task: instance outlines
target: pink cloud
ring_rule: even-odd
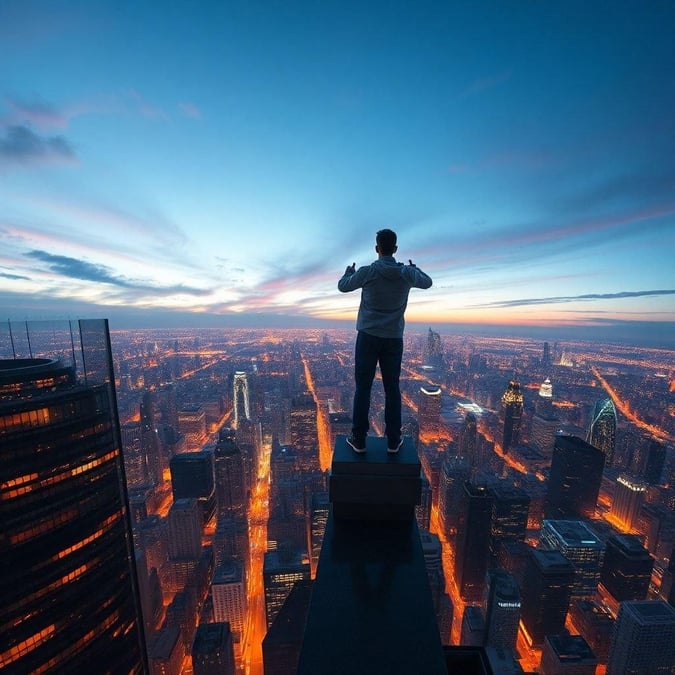
[[[179,102],[177,106],[182,116],[198,120],[202,118],[202,114],[200,109],[193,103],[189,102]]]

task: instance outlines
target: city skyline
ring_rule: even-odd
[[[113,327],[156,326],[348,326],[355,316],[358,296],[340,296],[335,286],[346,265],[374,259],[374,231],[388,226],[399,232],[400,260],[412,259],[435,280],[425,296],[411,295],[408,323],[450,328],[549,331],[551,335],[628,339],[671,346],[675,332],[675,288],[670,253],[675,243],[675,148],[672,25],[675,14],[672,4],[562,5],[367,5],[302,2],[289,6],[233,2],[156,9],[154,4],[7,2],[0,9],[0,239],[0,304],[12,320],[82,316],[110,316]]]

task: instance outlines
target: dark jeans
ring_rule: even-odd
[[[355,376],[356,386],[353,407],[352,432],[357,439],[365,438],[369,427],[369,414],[371,390],[378,363],[380,367],[385,397],[385,433],[390,448],[399,444],[401,432],[401,398],[399,384],[403,347],[403,338],[382,338],[358,331],[355,350]]]

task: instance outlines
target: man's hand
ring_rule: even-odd
[[[345,275],[350,274],[354,274],[356,270],[355,263],[352,263],[352,265],[347,267],[345,271]]]
[[[409,259],[409,265],[413,267],[417,267],[416,266],[412,261],[413,260]]]

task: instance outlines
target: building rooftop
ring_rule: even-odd
[[[565,634],[548,636],[546,638],[557,657],[562,664],[583,663],[591,664],[599,662],[596,656],[584,638],[579,635],[571,635]]]
[[[568,548],[587,547],[602,548],[602,543],[594,532],[581,520],[549,520],[545,519],[543,522],[543,528],[547,527],[554,531],[563,544]]]
[[[675,609],[666,602],[658,600],[646,600],[644,601],[629,601],[621,603],[621,607],[632,614],[644,624],[648,624],[675,623]]]
[[[230,628],[229,623],[225,622],[200,624],[197,629],[192,647],[192,654],[208,654],[212,653],[222,646],[230,632]]]

